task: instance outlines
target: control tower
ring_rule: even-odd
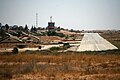
[[[48,22],[48,24],[47,29],[50,30],[55,30],[55,22],[52,22],[52,15],[50,18],[50,22]]]

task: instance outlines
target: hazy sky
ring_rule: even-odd
[[[7,24],[12,25],[16,24],[19,25],[23,25],[27,24],[31,27],[33,25],[35,25],[36,17],[36,13],[38,13],[38,25],[44,27],[46,27],[49,20],[50,16],[53,16],[53,21],[57,22],[56,23],[56,26],[60,26],[64,28],[72,29],[80,29],[78,30],[87,29],[120,29],[120,0],[0,0],[0,22],[3,24],[9,23]]]

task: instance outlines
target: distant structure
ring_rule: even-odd
[[[36,13],[36,27],[38,27],[38,13]]]
[[[48,22],[48,24],[47,29],[51,31],[51,30],[55,30],[55,22],[52,22],[52,15],[50,18],[50,22]]]

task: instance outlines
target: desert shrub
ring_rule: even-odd
[[[58,44],[63,44],[63,42],[59,42]]]
[[[17,45],[18,48],[24,48],[28,45]]]
[[[23,53],[26,54],[38,54],[47,55],[51,53],[51,51],[49,50],[42,50],[38,51],[40,50],[33,51],[27,50]]]
[[[54,31],[48,31],[47,34],[49,36],[56,36],[58,34]]]
[[[65,35],[61,33],[60,32],[57,36],[61,37],[65,37]]]
[[[41,46],[37,47],[40,49],[41,49]]]
[[[18,53],[18,48],[16,47],[13,48],[13,53],[16,54]]]
[[[60,48],[58,47],[52,47],[49,49],[53,51],[54,50],[60,50]]]
[[[48,31],[47,34],[49,36],[55,36],[64,37],[66,36],[62,33],[57,33],[54,31]]]
[[[64,43],[63,47],[65,48],[69,48],[70,46],[70,44],[68,43]]]

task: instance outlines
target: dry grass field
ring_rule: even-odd
[[[18,80],[27,80],[25,79],[32,80],[70,80],[97,80],[95,79],[102,80],[119,80],[120,78],[120,55],[118,54],[88,54],[72,52],[65,52],[67,53],[57,55],[53,54],[48,55],[38,54],[25,54],[7,55],[1,55],[0,58],[0,79],[7,80],[5,79]]]

